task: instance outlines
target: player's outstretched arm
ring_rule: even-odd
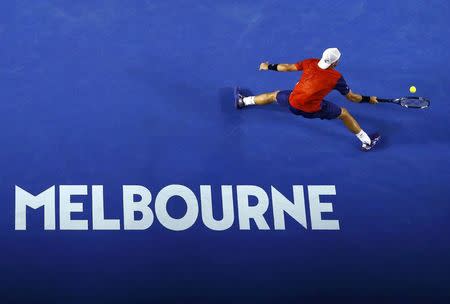
[[[378,97],[372,96],[363,96],[357,93],[351,92],[353,91],[349,91],[349,92],[346,96],[347,99],[353,102],[359,103],[364,102],[368,102],[373,104],[378,103],[377,98]]]
[[[268,62],[264,62],[260,64],[259,70],[265,71],[266,70],[271,70],[281,72],[285,72],[298,71],[298,70],[295,64],[271,64]]]

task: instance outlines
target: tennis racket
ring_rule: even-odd
[[[408,97],[404,97],[393,99],[385,99],[377,98],[377,102],[392,103],[397,104],[403,107],[415,109],[424,109],[429,107],[430,106],[430,102],[427,98],[421,97],[410,96]]]

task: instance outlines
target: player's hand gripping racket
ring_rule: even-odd
[[[393,99],[387,99],[377,98],[377,102],[392,103],[397,104],[403,107],[415,109],[424,109],[429,107],[430,106],[430,102],[427,98],[421,97],[410,96],[408,97],[404,97]]]

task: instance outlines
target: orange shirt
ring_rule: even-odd
[[[338,81],[342,76],[339,72],[333,69],[322,70],[318,65],[319,59],[307,59],[296,63],[296,66],[299,71],[303,71],[303,74],[290,95],[289,102],[292,107],[305,112],[318,112],[321,108],[321,103],[324,97],[330,93],[335,88]]]

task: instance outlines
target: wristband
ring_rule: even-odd
[[[362,98],[361,102],[364,103],[365,102],[366,103],[370,102],[370,96],[362,96]]]
[[[268,70],[277,71],[278,71],[277,66],[278,68],[278,64],[269,64],[268,66]]]

